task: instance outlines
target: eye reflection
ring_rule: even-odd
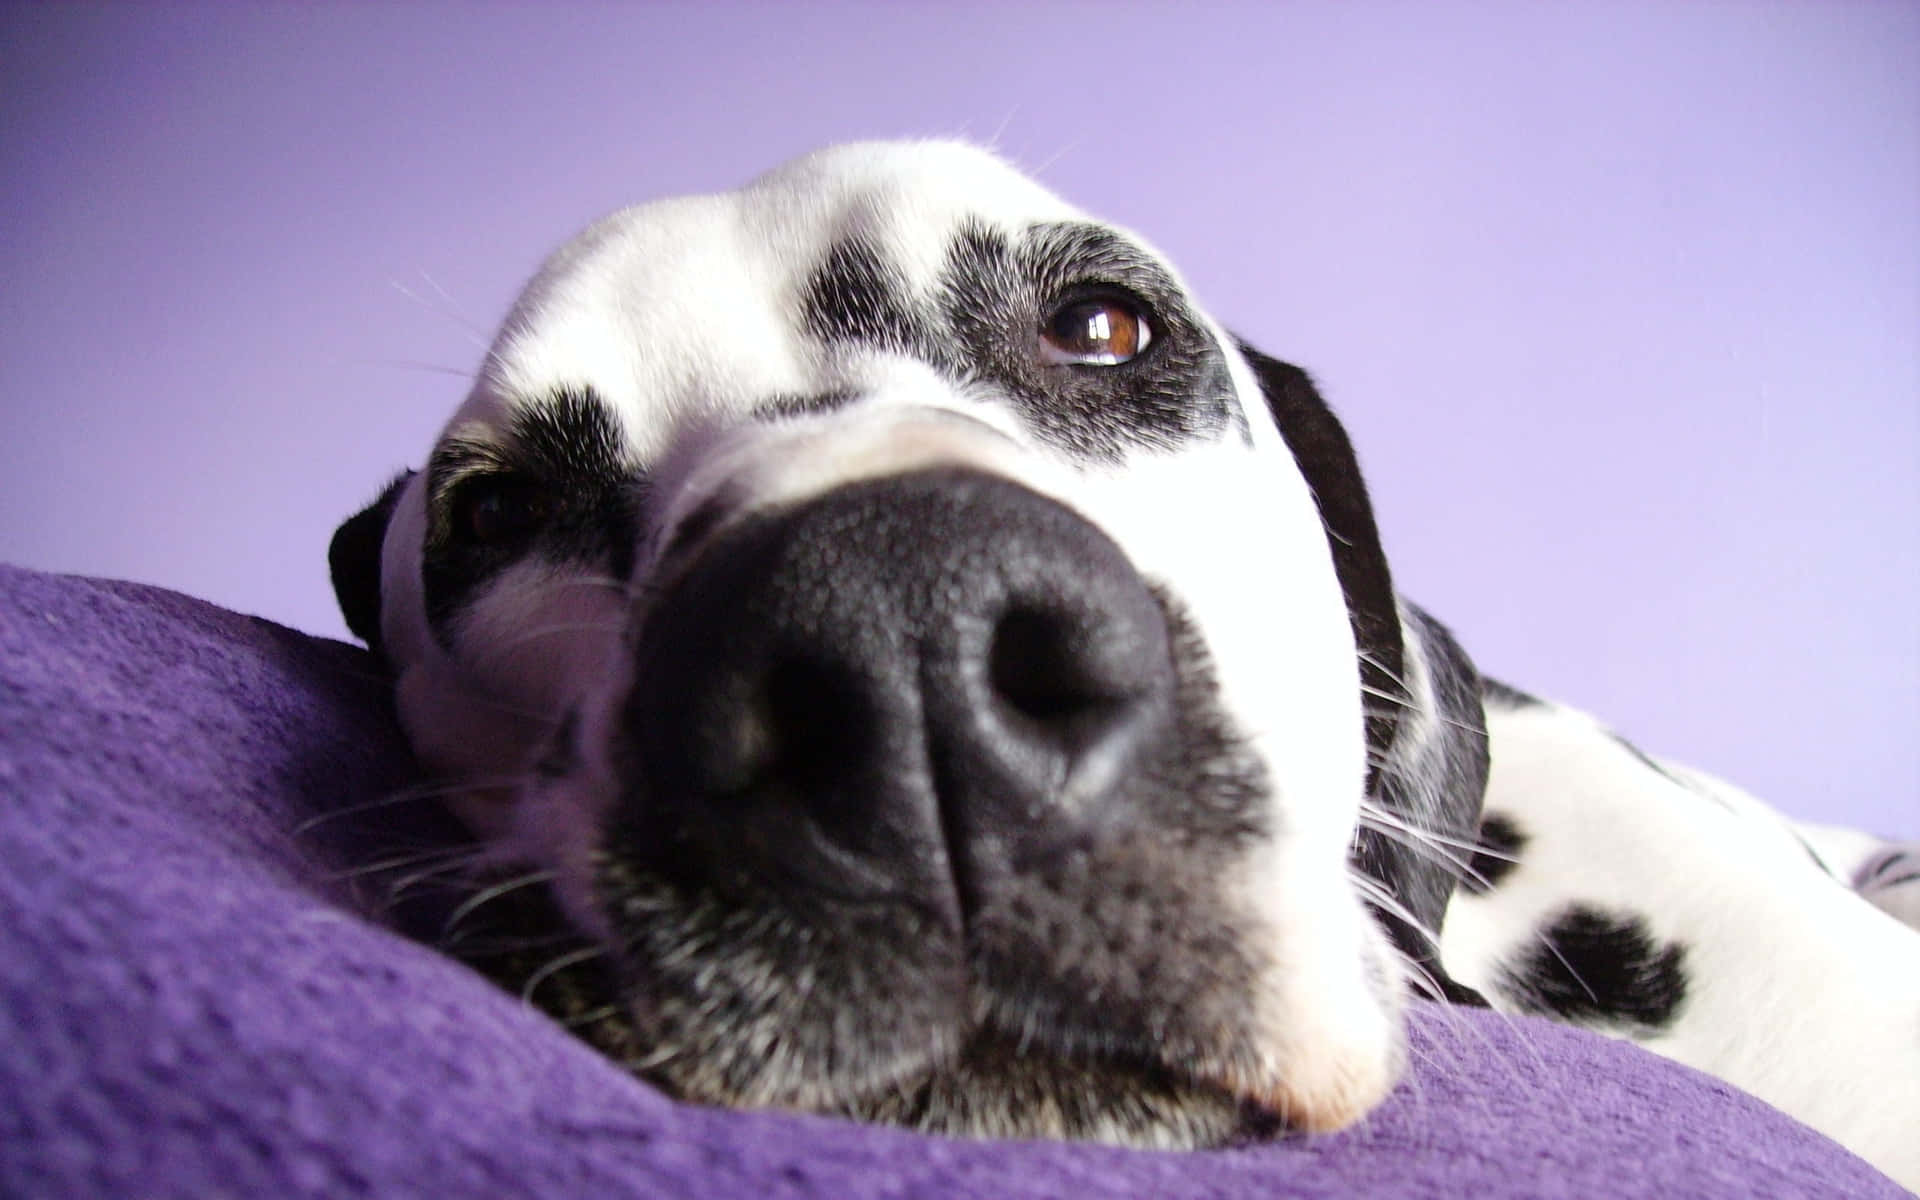
[[[1057,309],[1047,320],[1041,329],[1041,357],[1054,364],[1110,366],[1129,362],[1145,350],[1152,340],[1151,327],[1135,305],[1115,295],[1076,300]]]

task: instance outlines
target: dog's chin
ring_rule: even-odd
[[[462,957],[504,986],[524,996],[612,1061],[684,1101],[733,1108],[799,1110],[955,1137],[1076,1140],[1152,1149],[1200,1149],[1268,1136],[1288,1128],[1286,1117],[1183,1064],[1123,1048],[1092,1027],[1077,1032],[1034,1021],[1018,1032],[1005,1027],[1022,1022],[1002,1004],[968,1016],[952,1010],[939,1019],[883,1022],[890,1033],[880,1033],[856,1014],[779,1029],[749,1021],[744,1031],[729,1013],[688,1014],[662,1038],[659,997],[621,978],[634,976],[617,951],[575,935],[555,936],[567,923],[542,888],[521,888],[486,905],[484,925],[463,935]],[[781,990],[795,996],[805,984],[789,980]]]
[[[1219,1086],[1185,1076],[1167,1064],[1102,1056],[1076,1056],[1029,1044],[1012,1035],[991,1029],[973,1033],[954,1060],[904,1085],[836,1107],[842,1115],[949,1136],[1080,1140],[1143,1148],[1198,1149],[1271,1134],[1283,1126],[1277,1116]]]
[[[683,1079],[655,1051],[638,1055],[639,1072],[683,1100],[734,1108],[780,1108],[903,1127],[929,1134],[965,1138],[1078,1140],[1138,1148],[1181,1150],[1208,1148],[1271,1135],[1286,1128],[1280,1116],[1220,1085],[1195,1078],[1169,1063],[1115,1053],[1078,1053],[1058,1048],[1051,1039],[983,1027],[954,1036],[928,1031],[930,1043],[958,1044],[947,1052],[907,1055],[896,1077],[877,1062],[861,1081],[755,1078],[744,1094],[717,1085],[712,1075],[696,1071],[694,1081]],[[592,1036],[617,1059],[632,1056],[640,1039],[633,1021],[607,1016]],[[865,1058],[866,1048],[836,1047],[846,1058]],[[781,1054],[777,1043],[759,1047],[772,1059]]]

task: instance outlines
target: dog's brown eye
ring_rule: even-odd
[[[1059,308],[1046,321],[1041,331],[1042,357],[1048,362],[1073,365],[1116,365],[1130,361],[1146,349],[1152,339],[1152,329],[1137,306],[1118,296],[1100,296],[1076,300]]]
[[[508,476],[476,478],[463,485],[455,498],[451,514],[454,537],[472,544],[497,545],[525,536],[539,527],[548,516],[549,502],[545,493],[533,482]]]

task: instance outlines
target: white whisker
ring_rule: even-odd
[[[444,304],[437,304],[413,291],[398,279],[388,281],[391,287],[402,295],[429,311],[453,323],[475,347],[483,351],[488,348],[486,331],[456,310],[449,296]],[[444,290],[422,271],[422,278],[442,296],[446,297]]]
[[[1380,807],[1372,801],[1364,801],[1361,806],[1360,816],[1364,822],[1392,827],[1416,836],[1426,843],[1453,847],[1470,853],[1517,863],[1517,857],[1478,840],[1458,838],[1413,825],[1400,816]]]
[[[465,866],[480,854],[473,846],[446,847],[440,846],[426,850],[382,859],[358,865],[332,875],[332,880],[344,882],[376,876],[386,872],[407,870],[430,864],[435,871],[443,871],[454,866]]]
[[[1439,933],[1415,917],[1409,908],[1381,882],[1359,871],[1350,871],[1349,875],[1356,889],[1365,900],[1393,916],[1438,946]]]
[[[586,946],[555,957],[529,976],[521,990],[521,998],[524,1003],[536,1007],[532,998],[540,985],[560,972],[577,965],[603,956],[606,952],[601,946]]]
[[[1380,813],[1363,809],[1359,817],[1360,827],[1376,832],[1414,852],[1458,879],[1473,879],[1486,882],[1473,867],[1470,859],[1463,859],[1448,849],[1445,843],[1455,841],[1414,827]],[[1456,843],[1466,848],[1467,843]]]
[[[550,870],[539,870],[518,876],[481,889],[470,896],[454,909],[443,924],[441,935],[443,941],[451,937],[463,921],[488,903],[525,888],[550,882],[554,876]]]
[[[521,775],[493,777],[475,777],[427,782],[403,788],[371,800],[318,813],[301,822],[293,828],[290,835],[297,837],[307,834],[330,822],[368,813],[382,809],[491,789],[516,787],[524,780]]]
[[[472,369],[414,360],[396,359],[369,359],[364,361],[369,365],[382,368],[445,375],[471,381],[477,378],[477,373]]]

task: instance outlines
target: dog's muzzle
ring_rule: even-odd
[[[828,1111],[949,1132],[1203,1146],[1275,1118],[1321,1129],[1349,1121],[1391,1081],[1393,1037],[1383,1008],[1355,1035],[1318,1036],[1321,1008],[1293,1007],[1275,947],[1270,780],[1217,703],[1208,660],[1180,606],[1140,575],[1116,543],[1066,506],[993,472],[945,465],[853,482],[768,510],[725,513],[656,563],[636,615],[630,688],[606,725],[606,793],[592,886],[620,1008],[648,1077],[693,1100]]]
[[[958,935],[971,914],[1022,875],[1105,840],[1131,823],[1123,781],[1172,719],[1175,681],[1163,608],[1117,546],[1069,509],[1004,478],[956,467],[848,484],[783,510],[743,518],[698,546],[645,618],[624,723],[629,736],[628,799],[671,848],[661,866],[727,893],[729,880],[752,878],[751,888],[918,908],[929,923]]]

